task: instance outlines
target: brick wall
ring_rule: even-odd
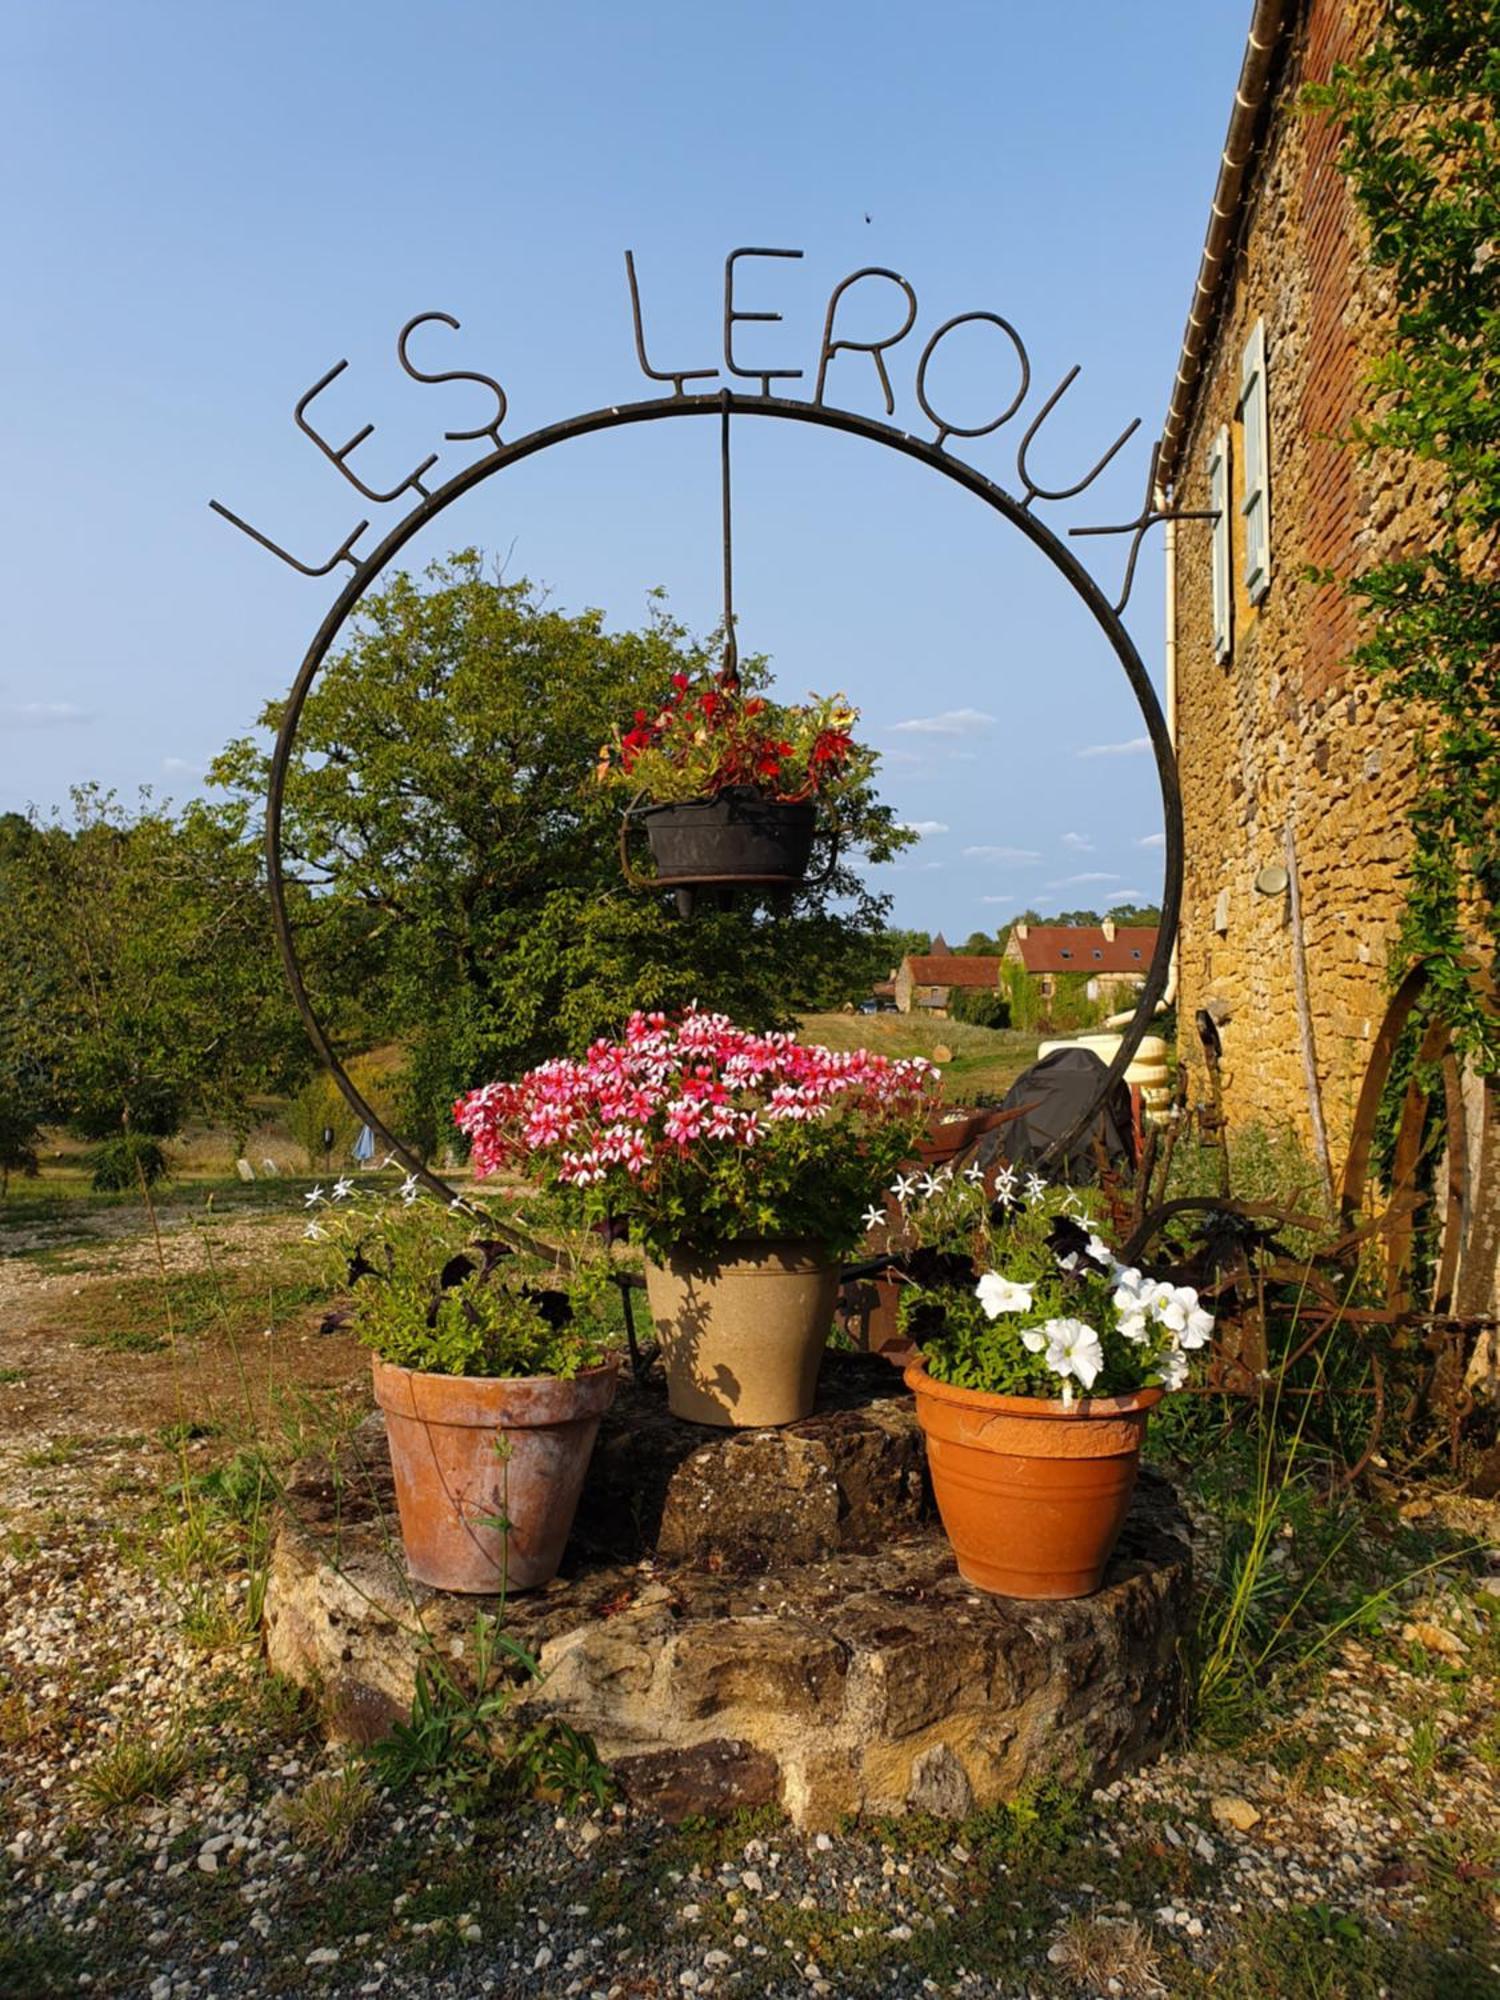
[[[1308,1096],[1298,1031],[1288,896],[1256,893],[1257,872],[1284,861],[1285,828],[1294,828],[1319,1081],[1336,1173],[1344,1155],[1355,1099],[1388,998],[1388,959],[1403,903],[1414,724],[1344,667],[1358,632],[1356,608],[1335,588],[1308,580],[1310,566],[1347,570],[1393,547],[1424,540],[1431,519],[1420,477],[1366,464],[1335,440],[1359,402],[1367,364],[1390,340],[1384,276],[1362,265],[1360,223],[1335,164],[1336,138],[1323,119],[1297,109],[1300,88],[1364,44],[1379,12],[1371,0],[1306,0],[1273,89],[1263,144],[1175,488],[1180,506],[1207,506],[1207,448],[1222,423],[1234,430],[1243,349],[1258,318],[1266,322],[1272,574],[1268,596],[1252,607],[1243,590],[1243,537],[1237,510],[1231,531],[1235,584],[1233,656],[1221,665],[1213,659],[1208,525],[1184,522],[1178,529],[1177,733],[1184,799],[1187,862],[1180,953],[1182,1018],[1211,1003],[1229,1019],[1222,1029],[1226,1110],[1235,1124],[1292,1125],[1310,1145]],[[1196,1037],[1185,1034],[1184,1052],[1197,1061]],[[1236,501],[1242,451],[1234,439]]]

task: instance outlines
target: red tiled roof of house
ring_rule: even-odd
[[[905,961],[914,983],[922,986],[997,987],[1001,960],[994,956],[952,955],[909,956]]]
[[[1156,926],[1118,926],[1111,941],[1099,927],[1030,926],[1024,938],[1013,932],[1011,941],[1029,973],[1080,971],[1101,972],[1146,972],[1159,936]]]

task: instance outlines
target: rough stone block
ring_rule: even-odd
[[[1176,1722],[1181,1690],[1178,1647],[1190,1614],[1188,1525],[1165,1483],[1145,1473],[1104,1587],[1089,1600],[1033,1604],[984,1596],[963,1581],[922,1493],[920,1436],[909,1399],[880,1362],[870,1371],[832,1367],[832,1407],[785,1433],[705,1436],[633,1391],[604,1446],[603,1490],[591,1494],[592,1529],[572,1543],[562,1577],[511,1602],[451,1597],[414,1584],[404,1571],[379,1420],[360,1431],[337,1464],[308,1464],[293,1481],[273,1554],[266,1613],[270,1664],[322,1694],[331,1731],[365,1742],[407,1711],[424,1646],[463,1670],[477,1613],[503,1613],[508,1634],[539,1662],[542,1679],[516,1682],[520,1720],[551,1714],[592,1735],[628,1796],[671,1819],[779,1800],[801,1826],[829,1826],[850,1811],[965,1813],[1048,1777],[1096,1785],[1157,1752]],[[622,1506],[625,1469],[636,1461],[648,1498],[634,1510]],[[597,1554],[600,1537],[625,1544],[623,1554]],[[760,1468],[747,1500],[745,1465]]]

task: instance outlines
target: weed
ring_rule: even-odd
[[[289,1834],[299,1847],[312,1849],[333,1863],[343,1860],[361,1837],[380,1796],[366,1769],[356,1762],[349,1762],[339,1770],[315,1777],[296,1797],[286,1801],[281,1811]]]
[[[23,1369],[11,1367],[0,1368],[0,1386],[11,1386],[25,1382],[26,1377]]]
[[[541,1794],[563,1805],[604,1804],[612,1795],[612,1783],[590,1737],[553,1718],[543,1718],[517,1735],[507,1733],[505,1725],[520,1683],[542,1679],[535,1657],[504,1631],[501,1616],[478,1613],[472,1626],[469,1668],[445,1660],[429,1640],[421,1647],[410,1716],[365,1753],[378,1780],[397,1794],[412,1785],[441,1792],[461,1807],[472,1808],[497,1795]]]
[[[126,1731],[96,1757],[78,1779],[80,1790],[95,1807],[105,1813],[122,1809],[144,1799],[161,1800],[168,1796],[189,1763],[189,1751],[182,1737],[175,1732],[160,1740]]]
[[[1133,2000],[1154,2000],[1168,1992],[1160,1977],[1160,1962],[1148,1931],[1135,1919],[1118,1921],[1077,1913],[1066,1921],[1046,1956],[1081,1989],[1091,1995],[1105,1991],[1129,1993]]]

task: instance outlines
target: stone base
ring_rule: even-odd
[[[670,1418],[660,1395],[625,1389],[601,1435],[564,1576],[504,1607],[507,1631],[540,1660],[546,1679],[517,1701],[521,1718],[552,1714],[591,1734],[626,1795],[672,1819],[779,1801],[801,1826],[828,1827],[846,1813],[922,1810],[958,1817],[1049,1777],[1091,1787],[1160,1750],[1180,1708],[1179,1640],[1186,1627],[1191,1576],[1187,1524],[1167,1484],[1146,1473],[1103,1589],[1090,1599],[1038,1604],[983,1596],[961,1581],[924,1491],[920,1437],[908,1397],[883,1363],[830,1355],[818,1414],[784,1431],[712,1434]],[[321,1693],[334,1734],[366,1742],[408,1712],[423,1634],[448,1658],[465,1654],[476,1611],[497,1609],[495,1600],[446,1596],[410,1582],[403,1563],[379,1418],[365,1425],[339,1463],[300,1468],[274,1552],[266,1609],[270,1664]]]

